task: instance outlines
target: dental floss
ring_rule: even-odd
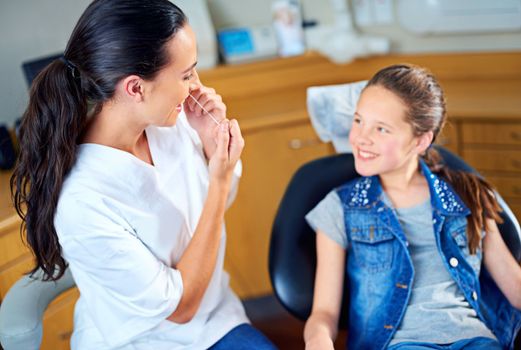
[[[206,112],[217,125],[220,125],[220,121],[219,123],[216,118],[201,105],[197,100],[197,99],[190,94],[189,95],[196,103],[199,107],[201,107],[204,112]]]

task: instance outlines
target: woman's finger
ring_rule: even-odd
[[[244,138],[243,137],[237,119],[230,120],[230,132],[229,153],[230,161],[235,162],[239,160],[241,154],[245,144]]]
[[[229,156],[228,152],[230,137],[229,126],[229,122],[226,120],[219,125],[219,130],[217,138],[217,148],[215,154],[221,160],[228,160]]]

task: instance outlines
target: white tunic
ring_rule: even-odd
[[[177,307],[183,292],[183,282],[179,271],[171,267],[177,263],[195,231],[206,198],[209,180],[208,170],[198,135],[189,125],[182,112],[175,127],[149,127],[146,131],[154,167],[126,152],[96,144],[83,144],[79,146],[76,163],[64,182],[55,217],[55,225],[64,258],[67,260],[81,295],[76,305],[74,319],[74,331],[71,341],[71,349],[134,349],[206,349],[237,325],[248,321],[241,303],[228,286],[228,276],[223,270],[226,237],[224,229],[214,272],[198,311],[190,323],[178,324],[165,320]],[[235,170],[233,189],[229,202],[233,199],[241,169],[240,162]]]

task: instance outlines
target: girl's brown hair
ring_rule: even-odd
[[[434,135],[433,143],[446,122],[446,105],[443,91],[436,79],[428,70],[414,65],[401,64],[387,67],[379,71],[368,83],[366,87],[373,86],[380,86],[394,93],[404,102],[407,108],[406,120],[411,126],[416,137],[432,130]],[[452,170],[443,165],[442,158],[433,147],[429,147],[422,157],[431,170],[446,180],[455,190],[471,212],[467,219],[467,224],[468,247],[471,254],[475,254],[480,244],[482,230],[486,228],[486,219],[494,219],[498,224],[502,221],[499,214],[502,210],[494,195],[494,188],[486,181],[477,175],[461,171]]]

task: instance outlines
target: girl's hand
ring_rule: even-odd
[[[244,141],[237,120],[233,120],[229,121],[224,119],[217,128],[217,133],[216,137],[217,141],[215,151],[209,160],[209,165],[210,181],[215,180],[229,186],[235,166],[239,159],[244,147]]]
[[[333,342],[329,337],[325,336],[321,337],[317,337],[313,339],[308,340],[305,345],[305,349],[308,350],[334,350],[334,346]]]

